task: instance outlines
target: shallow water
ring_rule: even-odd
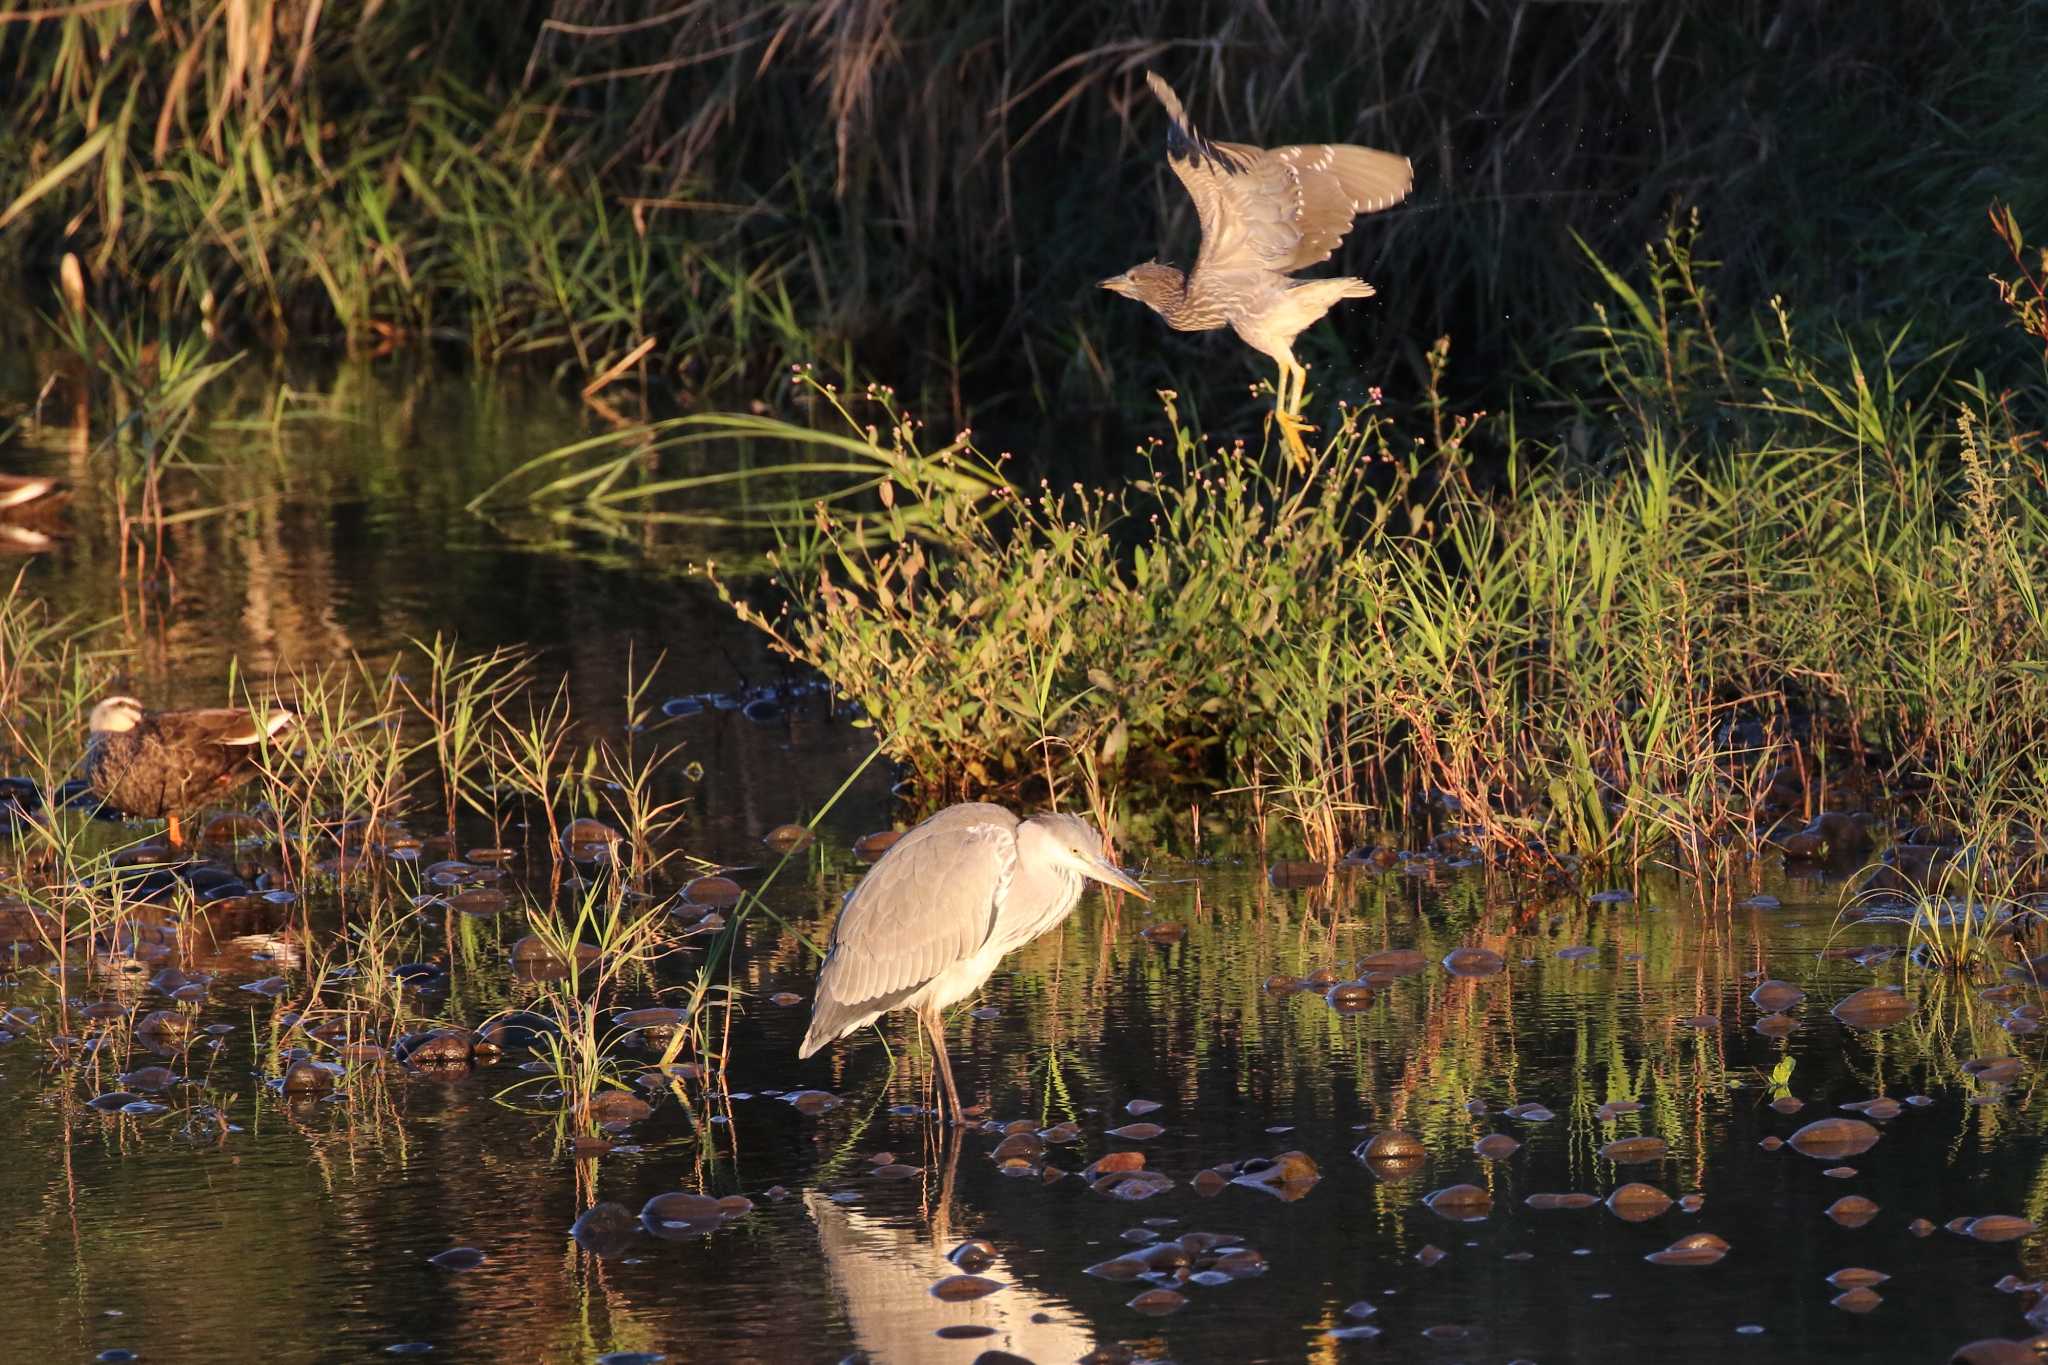
[[[940,1132],[920,1116],[922,1061],[905,1027],[853,1038],[800,1065],[799,1037],[813,973],[799,930],[818,938],[861,869],[851,841],[892,821],[888,774],[872,768],[772,888],[734,969],[749,1001],[732,1028],[731,1103],[666,1099],[600,1157],[577,1160],[517,1054],[451,1077],[366,1068],[333,1099],[287,1100],[264,1085],[277,1075],[275,1018],[305,983],[290,923],[187,923],[176,961],[214,975],[196,1046],[157,1057],[120,1029],[97,1065],[58,1066],[48,1043],[89,1000],[163,1009],[152,962],[104,959],[62,981],[24,960],[0,993],[20,1036],[0,1047],[0,1224],[11,1228],[5,1283],[34,1306],[35,1331],[0,1334],[0,1359],[52,1361],[126,1350],[147,1361],[358,1360],[410,1345],[439,1359],[589,1361],[611,1352],[659,1352],[671,1360],[968,1363],[990,1349],[1029,1359],[1315,1360],[1930,1359],[1980,1337],[2026,1337],[2029,1296],[1996,1287],[2044,1275],[2040,1238],[1986,1244],[1939,1228],[1959,1216],[2045,1214],[2048,1170],[2032,1038],[2007,1030],[2017,999],[1824,951],[1901,941],[1897,926],[1834,924],[1841,885],[1764,866],[1710,908],[1657,881],[1622,902],[1516,891],[1429,858],[1346,872],[1316,891],[1275,890],[1248,856],[1193,860],[1138,850],[1157,903],[1109,902],[1092,890],[1063,931],[1018,954],[951,1031],[959,1082],[989,1122],[1079,1128],[1021,1171],[997,1167],[995,1131]],[[472,648],[531,641],[595,730],[617,732],[625,661],[667,651],[653,695],[730,692],[783,675],[706,591],[636,566],[634,551],[467,517],[467,493],[520,457],[581,431],[582,416],[542,389],[352,376],[347,421],[308,422],[280,436],[263,507],[181,531],[169,596],[122,591],[85,492],[57,549],[26,564],[29,584],[137,649],[128,681],[155,702],[216,700],[232,656],[264,678],[447,630]],[[689,801],[683,847],[752,883],[770,861],[759,834],[815,811],[867,750],[867,739],[810,698],[769,727],[714,709],[662,730],[703,772],[670,780]],[[505,962],[524,927],[517,909],[490,919],[428,916],[410,946],[451,964],[450,988],[409,997],[415,1020],[472,1025],[526,996]],[[1174,1285],[1188,1302],[1162,1318],[1126,1306],[1153,1283],[1085,1272],[1144,1243],[1196,1231],[1257,1251],[1263,1272]],[[754,1208],[711,1233],[673,1242],[635,1233],[600,1257],[567,1235],[585,1207],[679,1190],[749,1197]],[[1837,1161],[1759,1146],[1872,1097],[1912,1098],[1869,1151]],[[1341,1014],[1316,991],[1269,988],[1389,948],[1416,948],[1428,965]],[[1531,1193],[1608,1193],[1632,1180],[1704,1202],[1631,1224],[1604,1208],[1533,1210]],[[1139,1203],[1110,1197],[1073,1173],[1117,1151],[1140,1151],[1172,1184]],[[997,1292],[967,1303],[934,1297],[949,1250],[971,1236],[991,1243]],[[1904,981],[1917,1008],[1881,1031],[1848,1029],[1827,1010],[1857,988]],[[1321,1178],[1279,1191],[1199,1176],[1206,1168],[1289,1152],[1305,1153]],[[154,1113],[102,1113],[85,1102],[152,1062],[183,1075]],[[1761,1035],[1749,993],[1767,976],[1805,990],[1789,1039]],[[1413,1171],[1374,1172],[1352,1150],[1393,1126],[1419,1136],[1427,1155]],[[1871,1312],[1837,1308],[1827,1276],[1848,1266],[1887,1272]],[[1697,1232],[1731,1245],[1712,1266],[1654,1265],[1643,1258]],[[1476,1222],[1439,1215],[1423,1196],[1462,1183],[1492,1196]],[[1455,977],[1439,961],[1463,945],[1500,953],[1499,975]],[[2031,1064],[2005,1087],[1972,1079],[1962,1063],[2013,1054]],[[1634,1135],[1664,1140],[1660,1159],[1618,1166],[1600,1148]],[[1839,1227],[1823,1211],[1848,1194],[1880,1206],[1864,1227]],[[1773,1110],[1767,1074],[1789,1056],[1796,1115]],[[829,1090],[837,1106],[806,1115],[773,1091]],[[624,1006],[695,972],[686,950]],[[457,1246],[485,1254],[476,1269],[443,1270],[428,1259]],[[524,869],[546,870],[546,851],[515,830]],[[1521,1144],[1496,1161],[1472,1150],[1492,1133]],[[279,974],[289,986],[274,999],[235,987]],[[1107,1133],[1139,1120],[1164,1129],[1149,1139]],[[1166,923],[1187,933],[1157,945],[1139,931]],[[323,899],[315,928],[336,929],[341,911]],[[732,551],[666,544],[658,557]],[[1730,907],[1760,889],[1781,906]],[[1603,1121],[1612,1100],[1643,1108]]]

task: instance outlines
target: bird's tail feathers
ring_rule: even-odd
[[[1290,282],[1290,293],[1301,294],[1333,303],[1338,300],[1373,297],[1377,291],[1373,285],[1357,277],[1318,277]]]
[[[877,1019],[880,1012],[867,1012],[839,1005],[833,1002],[825,1002],[815,1007],[812,1021],[798,1050],[799,1060],[807,1059],[828,1044]]]
[[[293,712],[280,707],[272,709],[260,719],[251,713],[249,727],[243,732],[224,737],[218,742],[231,746],[252,746],[265,739],[273,737],[297,722],[298,716]]]

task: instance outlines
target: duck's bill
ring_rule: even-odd
[[[1090,877],[1106,885],[1114,887],[1149,902],[1152,898],[1138,883],[1112,864],[1105,861],[1097,861],[1087,870]]]

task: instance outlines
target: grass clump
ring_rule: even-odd
[[[2039,824],[2048,705],[2048,462],[2023,413],[2041,404],[2043,386],[1994,394],[1907,334],[1812,347],[1782,304],[1744,329],[1716,316],[1689,225],[1667,233],[1642,276],[1602,268],[1615,305],[1585,329],[1575,358],[1537,385],[1539,401],[1567,405],[1581,436],[1547,448],[1518,435],[1517,416],[1456,419],[1425,403],[1421,430],[1353,409],[1305,479],[1268,475],[1244,450],[1205,445],[1165,402],[1173,443],[1150,447],[1151,477],[1124,488],[1010,494],[1000,522],[938,514],[913,538],[894,511],[821,516],[815,538],[788,548],[779,610],[736,601],[738,611],[859,704],[932,795],[1069,780],[1044,748],[1202,787],[1249,787],[1275,803],[1311,855],[1329,860],[1375,828],[1425,812],[1475,850],[1525,863],[1656,857],[1691,870],[1870,791],[1955,802],[2004,824]],[[1474,441],[1504,450],[1503,478],[1475,482]]]

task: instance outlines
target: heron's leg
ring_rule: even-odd
[[[182,842],[179,817],[176,811],[167,813],[167,839],[170,846],[174,850],[179,848]]]
[[[960,1121],[963,1113],[951,1069],[944,1033],[943,1017],[939,1009],[928,1005],[919,1011],[919,1016],[929,1036],[933,1048],[936,1068],[943,1092],[940,1104],[940,1116],[944,1120],[948,1104],[954,1121]]]

